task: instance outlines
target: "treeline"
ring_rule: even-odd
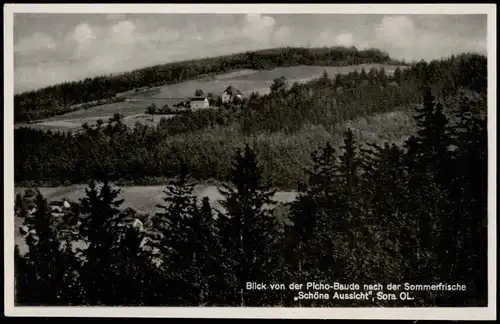
[[[223,73],[236,69],[268,69],[298,65],[316,65],[337,66],[367,63],[384,63],[392,61],[387,54],[376,49],[364,50],[358,50],[354,47],[350,48],[337,47],[333,48],[292,48],[288,47],[250,52],[217,57],[177,62],[140,69],[117,75],[95,77],[73,82],[68,82],[44,88],[15,95],[14,100],[14,116],[15,122],[25,122],[50,117],[59,114],[63,114],[73,109],[73,105],[80,104],[85,102],[106,99],[115,96],[119,93],[147,86],[157,86],[182,82],[202,75]]]
[[[15,148],[15,180],[17,184],[29,182],[47,184],[84,183],[91,179],[100,179],[104,176],[113,181],[124,180],[147,185],[147,178],[175,176],[178,166],[183,163],[189,165],[195,179],[223,179],[228,173],[230,168],[228,152],[232,151],[239,143],[257,141],[268,181],[275,187],[289,187],[304,179],[305,174],[301,169],[313,162],[303,153],[317,145],[324,144],[315,139],[294,139],[299,132],[307,132],[307,126],[322,127],[332,136],[337,136],[336,127],[357,118],[400,110],[413,111],[413,104],[421,102],[422,92],[422,80],[429,80],[434,93],[442,100],[458,99],[460,88],[483,96],[486,91],[486,76],[479,73],[485,73],[486,60],[483,56],[463,55],[452,59],[418,64],[408,69],[396,69],[394,75],[388,75],[382,70],[370,69],[331,78],[327,75],[305,84],[297,84],[287,87],[285,78],[275,80],[270,94],[265,96],[254,94],[240,104],[217,110],[205,110],[182,114],[170,119],[162,119],[157,126],[136,125],[132,128],[126,126],[118,114],[105,126],[91,127],[86,125],[81,133],[46,132],[27,128],[16,129],[14,134]],[[453,79],[453,89],[446,80]],[[282,159],[288,155],[287,161],[283,166]],[[455,71],[464,66],[462,73]]]
[[[399,109],[404,109],[413,104],[419,104],[426,88],[430,87],[439,100],[445,100],[456,95],[459,90],[464,89],[483,94],[487,92],[487,61],[485,56],[473,54],[463,54],[440,60],[435,60],[428,63],[423,61],[413,64],[407,68],[396,68],[393,74],[387,75],[384,69],[371,68],[367,71],[363,69],[344,75],[337,74],[332,80],[326,73],[320,79],[304,84],[295,83],[290,90],[286,90],[286,80],[276,79],[271,88],[271,94],[263,97],[251,97],[240,124],[246,133],[261,131],[273,132],[280,130],[295,132],[305,124],[322,125],[337,124],[360,117],[389,112]]]
[[[420,130],[406,141],[403,148],[392,145],[359,146],[350,130],[345,133],[343,144],[338,151],[328,144],[312,155],[313,163],[306,180],[298,186],[299,195],[278,219],[276,205],[271,199],[274,193],[263,178],[259,158],[249,145],[234,154],[227,184],[220,189],[223,194],[222,209],[213,210],[207,198],[196,199],[187,167],[179,165],[176,180],[166,186],[164,202],[155,215],[140,215],[131,209],[120,209],[119,193],[106,180],[100,189],[91,181],[85,197],[71,205],[62,216],[53,216],[42,194],[16,196],[16,216],[24,219],[22,230],[29,250],[24,256],[15,248],[15,301],[17,305],[212,306],[287,306],[291,307],[354,306],[434,306],[459,307],[487,305],[487,120],[478,113],[484,104],[462,96],[454,124],[442,113],[446,108],[427,91],[416,118]],[[248,282],[289,284],[306,282],[356,284],[392,283],[466,285],[466,291],[411,291],[414,300],[372,300],[334,299],[334,291],[321,291],[329,294],[329,300],[295,299],[299,292],[288,290],[247,290]],[[71,242],[79,242],[78,247],[71,248]],[[353,291],[339,291],[341,295]]]

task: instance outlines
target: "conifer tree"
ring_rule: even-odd
[[[394,72],[394,80],[399,83],[400,83],[401,79],[402,79],[403,73],[400,68],[399,66],[397,67],[396,68]]]
[[[449,275],[450,266],[448,261],[455,258],[456,241],[452,237],[457,233],[452,230],[455,225],[450,216],[451,206],[450,197],[451,181],[453,177],[453,155],[450,151],[451,136],[447,118],[444,113],[443,105],[435,101],[428,86],[424,94],[423,107],[418,109],[418,113],[415,118],[420,129],[415,136],[410,138],[406,143],[407,153],[405,157],[408,168],[408,193],[407,214],[414,224],[413,232],[418,234],[418,241],[413,254],[417,256],[417,268],[413,270],[414,282],[422,282],[431,277],[441,280]],[[438,299],[434,295],[434,302]]]
[[[453,173],[449,193],[450,201],[454,202],[447,214],[448,223],[443,234],[448,238],[449,253],[440,255],[443,259],[443,266],[447,265],[448,271],[461,280],[469,283],[467,292],[470,298],[484,303],[486,299],[487,241],[487,162],[487,131],[485,114],[486,108],[486,102],[483,97],[462,92],[458,94],[459,103],[454,113],[457,121],[453,128],[453,160],[449,167]],[[471,269],[467,264],[476,264],[475,269]],[[455,304],[459,300],[447,300]]]
[[[33,268],[29,266],[28,261],[21,253],[18,245],[16,244],[14,248],[14,304],[17,306],[25,306],[34,302],[31,299],[32,291],[30,285],[33,281],[35,277]]]
[[[383,67],[379,69],[378,72],[377,76],[378,82],[381,86],[387,86],[388,80],[388,78],[385,70]]]
[[[336,211],[338,200],[337,192],[336,175],[338,171],[338,160],[335,154],[335,149],[328,142],[323,149],[312,153],[313,165],[308,172],[308,183],[300,185],[298,198],[291,205],[291,216],[290,220],[292,224],[287,231],[287,260],[290,265],[290,272],[294,280],[305,284],[307,281],[324,280],[328,272],[335,273],[338,269],[339,263],[334,259],[335,253],[335,242],[338,238],[336,231],[341,231],[343,224]],[[302,302],[298,306],[310,306],[312,303]]]
[[[132,209],[128,209],[122,212],[123,220],[119,228],[119,236],[117,244],[118,248],[114,255],[114,260],[116,275],[112,278],[116,290],[115,294],[117,299],[113,302],[125,306],[144,306],[163,305],[163,301],[166,283],[153,259],[154,255],[145,247],[150,238],[150,232],[146,225],[139,219],[145,219]]]
[[[215,226],[214,215],[208,197],[203,197],[200,208],[197,205],[192,215],[186,222],[186,229],[188,233],[187,245],[190,252],[186,257],[190,262],[190,279],[192,294],[192,303],[198,305],[205,305],[212,302],[212,294],[211,290],[214,286],[216,277],[222,275],[217,253],[216,245]]]
[[[426,88],[424,95],[422,107],[417,109],[417,114],[415,117],[419,129],[416,136],[411,139],[408,144],[409,153],[415,161],[416,165],[425,169],[420,170],[432,177],[439,177],[444,175],[443,173],[446,168],[448,153],[448,148],[450,144],[450,138],[448,126],[448,120],[443,111],[443,105],[435,101],[435,97],[432,94],[430,88]]]
[[[345,219],[347,230],[344,234],[347,242],[347,249],[342,249],[339,251],[346,263],[344,270],[348,272],[350,280],[359,281],[364,279],[362,276],[372,271],[365,266],[368,262],[361,257],[366,251],[368,245],[366,239],[372,233],[367,233],[365,209],[366,211],[365,200],[360,189],[360,173],[362,164],[362,160],[359,154],[357,144],[352,130],[349,128],[344,135],[344,142],[341,147],[342,153],[339,159],[337,181],[339,188],[337,195],[339,200],[338,207],[340,215]]]
[[[24,257],[16,256],[17,262],[22,279],[19,288],[30,290],[20,292],[25,302],[37,305],[70,305],[76,301],[77,292],[72,287],[68,287],[68,283],[74,281],[72,269],[67,267],[68,261],[64,254],[60,245],[60,226],[57,220],[53,215],[46,200],[38,190],[31,204],[17,207],[18,215],[24,217],[24,225],[22,229],[29,250]],[[27,207],[33,210],[26,210]]]
[[[369,256],[373,256],[376,249],[382,254],[377,261],[380,269],[384,269],[383,275],[375,279],[381,282],[404,282],[411,281],[413,270],[417,261],[413,256],[413,247],[417,244],[416,229],[407,209],[411,199],[408,195],[407,185],[408,181],[407,170],[404,158],[404,151],[396,145],[386,143],[382,146],[373,144],[362,150],[363,159],[361,188],[366,201],[364,216],[371,220],[364,223],[374,229],[370,236],[374,238],[371,243],[372,252]]]
[[[194,194],[194,185],[190,182],[189,170],[185,164],[181,164],[179,175],[176,179],[171,181],[166,187],[164,191],[165,195],[163,199],[165,203],[156,206],[163,211],[156,213],[155,218],[156,226],[162,234],[162,238],[156,247],[160,250],[164,275],[167,278],[169,290],[165,292],[170,303],[181,305],[185,303],[191,303],[192,293],[189,289],[191,283],[188,272],[191,270],[190,258],[191,252],[189,244],[189,233],[187,229],[188,223],[196,211],[196,197]]]
[[[319,80],[319,85],[322,87],[327,87],[331,85],[331,81],[327,72],[326,69],[325,69],[322,74],[322,75]]]
[[[81,199],[81,206],[80,223],[78,230],[82,238],[88,246],[83,252],[84,260],[85,258],[81,277],[84,284],[87,295],[87,302],[91,305],[113,305],[121,302],[121,297],[116,294],[114,282],[119,275],[116,260],[114,257],[118,248],[117,245],[120,235],[119,225],[123,223],[124,215],[120,214],[119,206],[123,203],[123,199],[117,199],[120,191],[112,188],[110,183],[104,182],[100,190],[96,186],[95,182],[92,181],[86,191],[87,196]]]
[[[243,152],[238,150],[233,161],[233,169],[230,175],[230,185],[226,185],[221,190],[223,197],[221,204],[226,212],[219,214],[218,224],[220,239],[225,256],[226,286],[228,297],[228,302],[241,306],[252,306],[265,305],[267,292],[246,290],[246,282],[269,282],[275,270],[276,258],[276,246],[278,237],[277,226],[277,221],[269,207],[272,203],[272,198],[274,191],[269,189],[262,181],[262,172],[254,152],[247,144]]]
[[[179,177],[166,187],[164,200],[167,204],[157,206],[164,210],[156,215],[164,239],[159,242],[164,258],[164,265],[170,288],[175,289],[171,295],[173,303],[181,305],[204,305],[211,302],[211,287],[213,283],[215,274],[221,275],[217,261],[214,227],[214,220],[208,198],[202,200],[200,207],[194,193],[194,187],[191,183],[189,171],[183,163]]]

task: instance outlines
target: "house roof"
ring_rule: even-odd
[[[205,97],[193,97],[189,99],[192,101],[203,101],[208,98]]]

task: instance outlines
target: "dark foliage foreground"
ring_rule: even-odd
[[[289,306],[487,306],[487,138],[486,119],[475,114],[477,104],[463,97],[455,124],[447,121],[441,104],[435,102],[428,91],[417,119],[421,130],[407,141],[404,148],[389,145],[359,148],[350,131],[345,134],[344,145],[338,153],[328,145],[313,155],[314,167],[308,171],[308,181],[299,185],[299,197],[289,206],[285,219],[277,219],[272,198],[273,191],[264,185],[256,154],[249,146],[235,154],[229,185],[223,189],[223,212],[212,210],[207,197],[199,201],[193,194],[187,170],[181,168],[178,179],[166,187],[165,202],[159,213],[148,217],[120,208],[119,192],[106,182],[100,188],[91,182],[86,197],[58,216],[52,213],[46,201],[39,193],[16,197],[16,216],[24,218],[24,233],[29,252],[22,256],[16,246],[15,263],[16,304],[21,305],[54,305]],[[414,300],[357,300],[335,299],[324,300],[294,299],[298,292],[289,290],[249,290],[246,282],[291,284],[313,282],[319,283],[396,284],[466,284],[466,291],[413,291]],[[79,248],[70,248],[73,241],[80,241]]]

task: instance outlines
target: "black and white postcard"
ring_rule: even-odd
[[[7,316],[170,317],[372,319],[496,319],[496,5],[474,4],[380,5],[260,4],[8,4],[4,6],[4,181],[5,310]]]

